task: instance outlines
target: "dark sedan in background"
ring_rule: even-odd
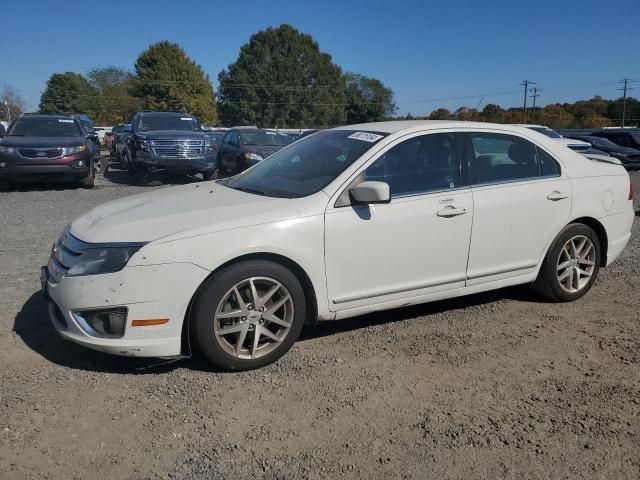
[[[603,137],[598,136],[594,135],[573,135],[570,137],[590,143],[594,148],[605,152],[611,156],[618,158],[625,167],[632,168],[640,168],[640,150],[633,148],[619,145]]]
[[[257,128],[231,128],[225,135],[220,146],[217,159],[217,168],[220,173],[236,173],[241,172],[266,158],[290,143],[291,140],[282,135]]]
[[[8,185],[16,180],[25,178],[38,179],[71,179],[83,188],[93,188],[95,175],[93,164],[93,140],[85,130],[77,117],[73,115],[54,115],[24,114],[11,124],[10,128],[0,139],[0,181]]]

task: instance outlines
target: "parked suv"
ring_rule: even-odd
[[[13,122],[6,134],[0,138],[0,179],[7,183],[19,177],[44,178],[72,178],[83,188],[94,188],[94,172],[91,146],[93,141],[89,138],[76,117],[72,115],[56,115],[24,114]]]
[[[619,145],[606,138],[593,135],[576,135],[571,137],[588,142],[598,149],[605,152],[609,155],[619,159],[624,166],[628,168],[636,168],[640,167],[640,150],[637,149]]]
[[[132,176],[138,172],[149,173],[159,170],[166,170],[188,174],[201,173],[205,181],[213,178],[215,167],[215,155],[212,141],[203,132],[196,118],[190,114],[170,112],[144,112],[135,114],[131,125],[132,131],[128,136],[121,155],[125,167]]]
[[[608,139],[618,145],[636,149],[640,149],[640,130],[636,129],[631,130],[629,129],[607,129],[609,130],[595,131],[590,135]]]
[[[290,143],[288,140],[277,134],[256,128],[233,128],[226,133],[219,148],[217,163],[217,167],[219,171],[223,172],[227,171],[233,173],[241,172],[261,161]]]

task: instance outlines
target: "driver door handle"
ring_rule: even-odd
[[[561,192],[557,190],[555,190],[547,195],[547,199],[552,201],[556,201],[568,198],[570,194],[563,192]]]
[[[466,214],[466,209],[464,208],[457,208],[452,206],[448,206],[443,209],[437,212],[437,216],[442,217],[448,218]]]

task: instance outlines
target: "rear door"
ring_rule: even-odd
[[[486,132],[471,132],[467,136],[469,144],[474,211],[474,215],[466,283],[470,286],[529,274],[534,271],[552,239],[568,223],[571,211],[572,191],[570,182],[563,173],[560,162],[542,148],[520,136]]]

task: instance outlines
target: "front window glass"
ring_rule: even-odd
[[[391,148],[364,171],[364,180],[371,181],[382,181],[389,185],[392,197],[458,188],[461,184],[460,158],[455,135],[442,133],[419,136],[405,141]]]
[[[221,182],[228,187],[257,194],[278,197],[296,198],[314,194],[328,185],[347,168],[388,134],[369,132],[359,132],[351,130],[328,130],[303,139],[280,150],[255,166],[235,176]]]
[[[15,121],[8,133],[9,136],[44,137],[72,137],[83,136],[74,120],[61,118],[23,117]]]
[[[136,123],[136,131],[143,132],[165,130],[196,131],[201,131],[200,127],[196,119],[187,115],[183,116],[179,115],[140,115]]]
[[[559,175],[559,167],[553,158],[530,142],[518,137],[503,134],[481,133],[471,133],[471,137],[476,161],[476,183],[478,184],[510,181],[533,178],[541,176]]]

